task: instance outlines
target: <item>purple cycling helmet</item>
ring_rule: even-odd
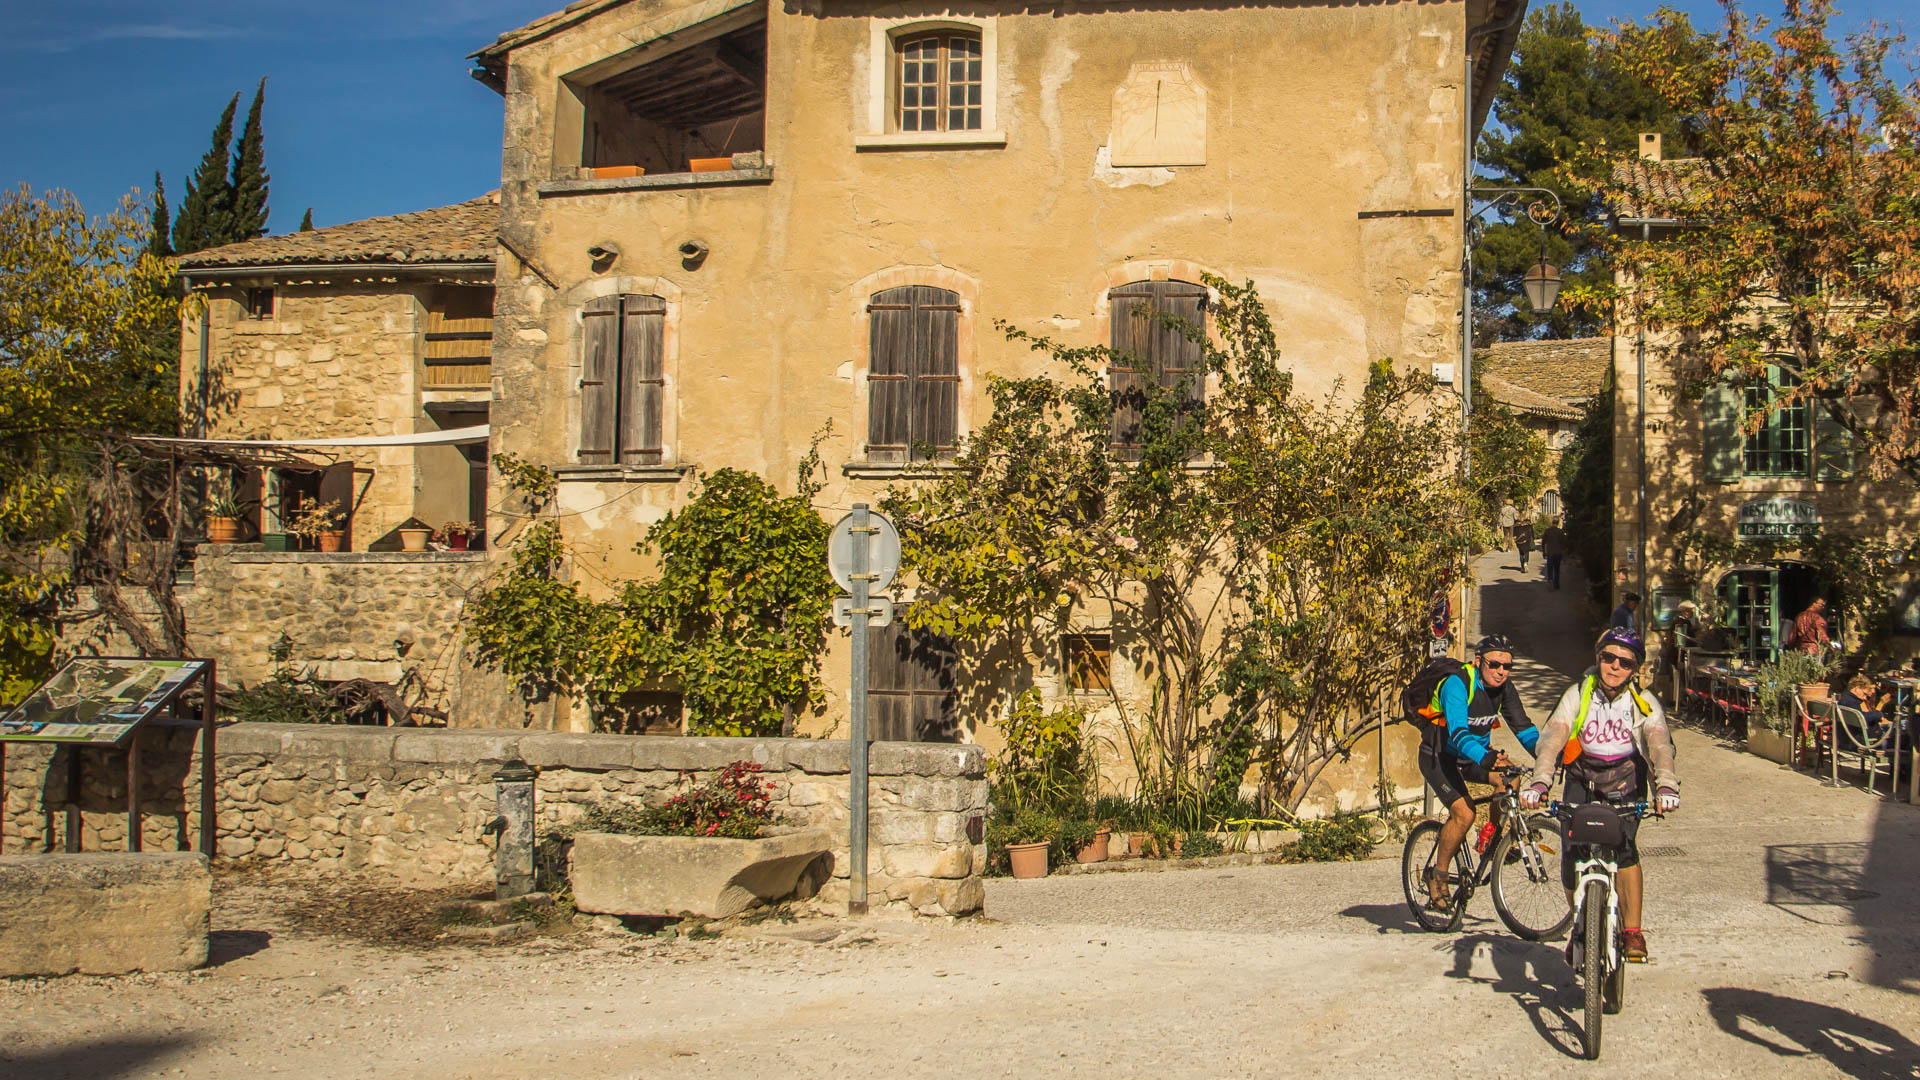
[[[1645,662],[1645,646],[1639,637],[1627,629],[1615,627],[1607,630],[1597,641],[1595,651],[1597,655],[1610,645],[1618,646],[1631,652],[1637,660]]]

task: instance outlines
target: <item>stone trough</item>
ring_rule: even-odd
[[[0,977],[47,976],[191,970],[207,963],[212,881],[206,857],[194,852],[47,854],[0,857]]]
[[[831,874],[831,837],[825,829],[809,829],[752,840],[741,839],[576,833],[569,858],[569,876],[576,909],[587,913],[633,916],[726,918],[753,906],[812,896]]]

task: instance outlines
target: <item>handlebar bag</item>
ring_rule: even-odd
[[[1568,822],[1566,838],[1568,843],[1619,847],[1625,844],[1625,824],[1620,812],[1602,803],[1589,803],[1575,808]]]

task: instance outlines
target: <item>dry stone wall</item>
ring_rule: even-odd
[[[537,770],[536,811],[543,835],[577,823],[595,803],[661,802],[686,781],[706,779],[737,759],[760,763],[773,790],[772,808],[786,823],[825,828],[836,838],[833,877],[816,899],[830,910],[847,899],[848,744],[828,740],[691,738],[464,730],[243,724],[220,729],[218,738],[217,854],[224,859],[305,867],[318,874],[371,874],[412,884],[491,881],[493,843],[485,829],[495,816],[492,774],[500,762],[521,757]],[[984,753],[973,745],[880,743],[871,753],[869,891],[872,906],[929,915],[964,914],[981,908],[985,852],[980,824],[987,802]],[[15,745],[8,748],[2,852],[58,851],[64,833],[68,755],[83,754],[80,802],[86,850],[125,850],[125,752]],[[157,729],[145,737],[142,841],[147,851],[183,848],[199,833],[198,735],[186,730]]]

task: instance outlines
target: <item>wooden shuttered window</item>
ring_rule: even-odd
[[[665,302],[661,297],[646,295],[598,297],[583,308],[583,347],[579,460],[588,464],[651,465],[662,461],[662,418],[664,399],[663,353]]]
[[[868,304],[870,322],[868,458],[881,461],[921,460],[953,453],[957,446],[959,294],[926,286],[907,286],[876,293]]]
[[[869,736],[872,741],[953,742],[960,740],[956,701],[957,651],[952,640],[929,631],[912,629],[905,625],[906,605],[899,605],[891,626],[869,630],[868,643],[869,670],[868,712]]]
[[[1704,469],[1707,479],[1712,482],[1729,483],[1738,481],[1743,475],[1743,436],[1744,404],[1739,384],[1721,379],[1707,389],[1701,402]]]
[[[1854,473],[1855,438],[1850,430],[1834,418],[1825,402],[1815,400],[1809,404],[1813,414],[1814,464],[1815,479],[1821,481],[1841,481],[1850,479]]]
[[[1182,325],[1205,332],[1207,292],[1203,286],[1180,281],[1134,282],[1109,291],[1110,347],[1133,364],[1117,362],[1108,371],[1114,406],[1110,444],[1117,457],[1137,460],[1145,449],[1151,385],[1178,391],[1184,403],[1179,412],[1183,417],[1204,400],[1205,361],[1202,345],[1183,334]],[[1181,321],[1170,326],[1169,317]]]
[[[427,387],[480,386],[489,384],[492,335],[493,290],[489,287],[446,287],[438,290],[430,299],[423,351]]]

